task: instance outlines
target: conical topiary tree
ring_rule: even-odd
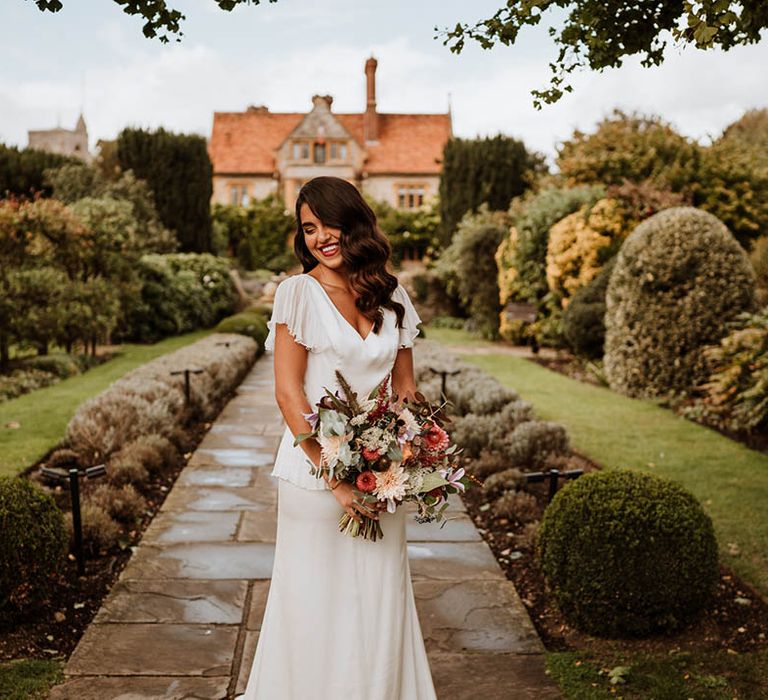
[[[722,222],[711,214],[692,207],[675,207],[660,212],[643,222],[627,237],[620,250],[608,284],[606,300],[605,374],[612,388],[627,395],[649,397],[684,391],[707,378],[701,349],[705,345],[718,342],[727,332],[726,324],[739,313],[754,308],[755,278],[746,253]]]

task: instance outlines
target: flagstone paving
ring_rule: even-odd
[[[244,690],[256,645],[270,583],[276,528],[277,482],[269,473],[285,426],[275,402],[271,357],[260,358],[191,458],[127,566],[65,667],[66,682],[52,690],[51,700],[140,700],[152,698],[228,699]],[[420,622],[439,700],[460,700],[481,697],[487,700],[548,700],[563,697],[544,670],[543,647],[512,583],[508,581],[456,495],[451,497],[449,511],[452,518],[444,527],[407,522],[408,552]]]

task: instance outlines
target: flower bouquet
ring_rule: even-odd
[[[316,467],[309,459],[310,472],[319,479],[327,472],[329,480],[335,477],[353,484],[362,502],[386,501],[388,512],[392,513],[406,500],[415,501],[418,507],[415,519],[421,523],[443,520],[449,493],[463,492],[473,479],[460,465],[460,449],[452,443],[444,427],[449,421],[443,410],[444,404],[434,408],[419,391],[410,404],[407,398],[401,400],[389,391],[389,374],[361,402],[338,369],[336,374],[342,394],[325,389],[326,395],[319,401],[315,413],[303,414],[313,432],[298,434],[293,445],[307,438],[316,438],[321,447],[320,465]],[[339,521],[340,532],[374,541],[384,536],[377,519],[363,517],[362,525],[345,511]]]

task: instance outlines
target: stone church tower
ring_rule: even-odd
[[[84,118],[81,112],[74,130],[68,130],[59,127],[47,130],[28,130],[28,147],[30,148],[58,154],[78,157],[88,164],[93,160],[88,148],[88,134]]]

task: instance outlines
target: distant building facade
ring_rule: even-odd
[[[307,113],[274,113],[264,106],[251,106],[244,112],[215,112],[209,150],[213,166],[213,202],[246,205],[253,199],[261,199],[272,193],[280,194],[291,208],[303,182],[320,175],[331,175],[344,178],[372,197],[402,209],[417,208],[438,191],[444,145],[452,134],[451,114],[390,114],[376,112],[376,76],[377,60],[370,58],[365,63],[367,108],[361,113],[332,113],[333,98],[328,95],[315,95],[312,99],[313,109]]]
[[[69,130],[58,127],[53,129],[43,130],[28,130],[28,147],[53,153],[81,158],[85,163],[90,163],[92,159],[88,146],[88,136],[87,129],[83,115],[81,113],[74,130]]]

